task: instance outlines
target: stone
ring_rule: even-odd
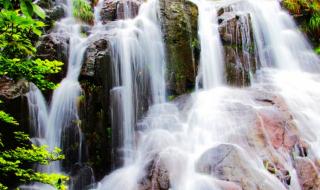
[[[250,166],[249,158],[245,156],[240,148],[234,145],[228,144],[221,144],[208,150],[201,155],[196,164],[196,171],[202,173],[209,175],[224,181],[229,181],[235,183],[229,188],[238,189],[241,187],[244,190],[267,190],[272,189],[272,185],[264,181],[265,177],[263,174],[259,174],[255,171]]]
[[[79,79],[81,86],[83,90],[81,98],[79,100],[80,111],[79,115],[81,122],[81,128],[84,135],[85,142],[84,143],[84,149],[83,158],[87,163],[91,163],[90,165],[94,171],[96,180],[100,180],[104,176],[113,168],[112,159],[111,123],[110,102],[110,91],[112,88],[112,68],[111,51],[108,36],[100,36],[100,37],[91,41],[88,46],[84,54],[83,63]]]
[[[318,172],[318,169],[312,161],[308,158],[303,158],[299,157],[295,159],[294,164],[296,169],[299,182],[302,188],[302,190],[316,190],[320,189],[320,180]]]
[[[123,1],[119,0],[105,0],[103,6],[103,7],[100,13],[102,22],[105,24],[111,21],[122,19],[129,17],[129,18],[133,18],[138,15],[139,8],[140,6],[143,2],[142,0],[125,0]]]
[[[148,166],[146,169],[147,173],[147,174],[139,183],[139,190],[169,190],[170,186],[169,176],[168,171],[165,167],[164,165],[159,158],[155,158]]]
[[[1,111],[2,110],[14,117],[16,121],[20,124],[18,125],[23,126],[23,130],[25,130],[25,132],[28,132],[29,126],[29,120],[28,101],[26,95],[29,91],[29,82],[25,80],[21,80],[17,81],[17,82],[7,77],[0,77],[0,100],[4,103],[0,104]],[[7,124],[2,122],[2,125],[7,125]]]
[[[195,88],[195,80],[197,73],[197,68],[199,57],[199,42],[197,33],[198,21],[198,9],[196,5],[186,0],[160,0],[160,18],[166,46],[167,58],[167,90],[170,95],[180,95]]]
[[[248,86],[250,83],[251,77],[259,66],[258,56],[256,52],[252,28],[250,15],[247,13],[238,13],[232,10],[232,5],[222,8],[218,11],[219,31],[220,35],[224,49],[225,70],[225,74],[227,78],[227,82],[231,85],[236,86]]]
[[[51,61],[56,60],[63,62],[64,64],[62,71],[52,76],[50,79],[55,82],[60,82],[66,75],[68,65],[69,47],[69,37],[67,33],[52,33],[45,35],[41,38],[39,43],[37,47],[37,57],[44,60],[47,59]]]
[[[267,97],[262,101],[269,102],[270,106],[267,106],[259,110],[257,114],[257,118],[256,129],[258,129],[258,134],[263,137],[266,144],[270,144],[276,149],[282,148],[288,152],[292,152],[296,145],[301,144],[301,140],[292,116],[289,111],[283,99],[279,96],[275,96],[271,97]],[[263,100],[258,100],[259,103]]]
[[[89,188],[87,187],[93,183],[94,183],[94,174],[92,169],[90,166],[83,164],[75,163],[73,166],[70,173],[71,178],[70,181],[71,181],[70,185],[70,189],[85,190]]]

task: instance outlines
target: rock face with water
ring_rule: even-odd
[[[38,57],[44,60],[47,59],[51,61],[56,60],[63,62],[64,64],[62,71],[57,74],[53,77],[52,76],[52,80],[56,82],[60,82],[62,78],[66,75],[68,63],[69,51],[69,35],[66,33],[52,33],[45,35],[40,39],[40,43],[37,47],[37,57]]]
[[[239,86],[246,86],[250,84],[250,75],[254,74],[258,66],[257,57],[255,50],[254,40],[253,36],[251,20],[249,13],[237,13],[232,10],[232,6],[227,6],[229,7],[224,7],[219,10],[218,13],[219,30],[224,49],[225,67],[225,72],[228,83],[232,85]]]
[[[197,30],[198,10],[196,5],[188,1],[182,0],[160,0],[160,13],[162,24],[167,53],[167,88],[170,94],[178,95],[186,92],[189,90],[194,88],[198,62],[198,45]]]
[[[239,188],[238,183],[242,188],[244,190],[267,190],[271,188],[264,184],[262,180],[260,181],[253,175],[253,171],[250,171],[250,164],[241,154],[241,150],[237,147],[233,145],[229,144],[222,144],[210,149],[203,154],[198,161],[197,166],[197,171],[203,173],[211,175],[219,179],[227,182],[228,181],[234,182],[234,188]]]
[[[86,51],[84,57],[84,62],[81,70],[80,81],[83,91],[83,97],[79,100],[80,106],[80,115],[82,132],[84,133],[85,143],[85,157],[88,163],[92,163],[92,166],[95,172],[96,178],[99,179],[105,175],[111,168],[111,130],[109,93],[112,83],[111,58],[110,45],[108,41],[102,38],[103,39],[97,39],[91,42]]]
[[[139,8],[143,1],[141,0],[127,0],[123,1],[119,0],[104,0],[103,8],[102,9],[100,13],[101,15],[101,19],[103,23],[107,23],[111,21],[120,20],[118,19],[123,19],[127,16],[131,17],[132,18],[138,15]],[[127,8],[131,10],[129,10],[129,15],[126,15],[126,10]]]
[[[169,190],[170,186],[169,175],[167,168],[165,166],[159,158],[156,158],[147,166],[146,171],[146,176],[140,181],[139,186],[139,190]]]

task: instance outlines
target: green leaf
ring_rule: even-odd
[[[20,7],[23,14],[27,17],[31,17],[31,13],[30,15],[29,10],[27,4],[24,0],[20,0]]]
[[[32,3],[32,5],[34,13],[42,19],[45,19],[46,15],[44,10],[36,4]]]

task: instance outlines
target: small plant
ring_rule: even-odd
[[[93,9],[92,8],[90,4],[87,0],[72,0],[72,4],[73,8],[72,13],[73,11],[73,16],[78,19],[86,23],[91,24],[93,23],[94,19]]]
[[[24,78],[36,84],[41,90],[55,88],[55,84],[53,82],[46,80],[46,75],[58,73],[61,69],[63,63],[58,61],[52,61],[37,59],[33,59],[36,54],[35,42],[42,34],[41,30],[44,25],[44,23],[25,16],[20,14],[20,10],[1,10],[0,15],[0,76],[7,76],[13,79],[17,80]]]

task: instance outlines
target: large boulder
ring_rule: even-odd
[[[83,95],[79,98],[81,127],[84,137],[84,160],[92,166],[97,180],[101,179],[104,175],[110,171],[112,166],[111,159],[111,129],[110,96],[109,92],[112,87],[112,76],[111,53],[110,45],[107,36],[102,36],[101,38],[92,40],[86,50],[84,55],[83,64],[80,75],[80,83],[83,90]]]
[[[219,30],[224,50],[225,69],[227,81],[230,85],[239,86],[246,86],[250,84],[250,80],[252,76],[255,72],[259,64],[254,41],[252,28],[251,23],[251,19],[249,13],[239,13],[233,10],[231,5],[227,7],[221,8],[218,12]]]
[[[104,0],[103,8],[102,9],[100,13],[101,19],[104,24],[111,21],[128,18],[133,18],[138,15],[140,5],[141,5],[143,1],[141,0]]]
[[[186,0],[160,0],[160,18],[164,35],[164,40],[166,45],[167,59],[167,87],[169,94],[178,95],[182,94],[194,88],[195,84],[195,80],[197,73],[198,56],[199,47],[197,35],[198,22],[198,9],[196,5]]]
[[[69,49],[69,42],[70,38],[68,34],[66,33],[51,33],[46,35],[45,35],[41,38],[39,43],[37,47],[37,57],[43,59],[47,59],[51,61],[56,60],[63,62],[64,64],[62,71],[54,75],[51,79],[52,81],[56,82],[60,82],[66,75],[68,63]]]
[[[253,167],[250,167],[250,162],[248,157],[244,156],[244,152],[240,148],[230,144],[221,144],[208,150],[200,157],[196,165],[196,168],[198,172],[206,174],[211,175],[221,180],[226,181],[230,181],[236,183],[233,186],[238,189],[241,188],[237,185],[240,185],[243,190],[266,190],[273,189],[273,186],[270,185],[270,183],[266,182],[262,174],[258,174]]]

